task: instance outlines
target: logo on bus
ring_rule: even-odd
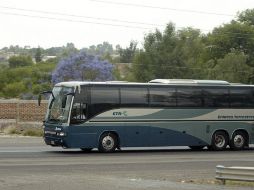
[[[113,112],[113,116],[127,116],[127,111],[122,111],[124,112]]]

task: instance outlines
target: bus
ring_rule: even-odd
[[[97,147],[100,152],[112,152],[123,147],[151,147],[174,146],[187,146],[193,149],[202,149],[206,147],[213,150],[224,150],[228,147],[234,150],[240,150],[244,149],[254,142],[254,85],[236,84],[218,80],[156,79],[146,83],[139,83],[119,81],[97,82],[84,82],[80,81],[68,82],[62,82],[55,85],[52,91],[46,91],[41,94],[50,94],[48,107],[43,127],[44,131],[44,140],[47,145],[58,146],[65,148],[78,148],[84,151],[89,151]],[[40,105],[41,95],[40,95],[38,100]]]

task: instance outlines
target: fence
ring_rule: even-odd
[[[41,106],[38,106],[38,104],[36,100],[0,100],[0,120],[5,121],[11,120],[17,122],[15,123],[24,122],[40,122],[44,120],[47,107],[47,101],[42,101]]]
[[[216,167],[216,174],[215,178],[221,180],[224,185],[226,181],[226,180],[243,181],[245,181],[254,182],[254,167],[226,167],[219,165],[217,166]]]

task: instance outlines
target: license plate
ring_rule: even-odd
[[[50,142],[52,143],[50,144],[55,145],[55,142],[53,141]]]

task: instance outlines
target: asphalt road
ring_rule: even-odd
[[[215,152],[206,150],[198,151],[192,151],[185,147],[177,147],[150,149],[127,149],[111,154],[104,154],[93,151],[90,153],[85,153],[78,150],[65,150],[60,148],[45,146],[41,138],[21,137],[0,137],[0,189],[7,190],[106,190],[128,190],[154,189],[157,190],[200,190],[225,189],[229,190],[248,189],[254,189],[253,187],[237,187],[217,185],[211,184],[206,182],[214,180],[215,165],[234,166],[254,166],[254,149],[242,151],[233,151]]]

